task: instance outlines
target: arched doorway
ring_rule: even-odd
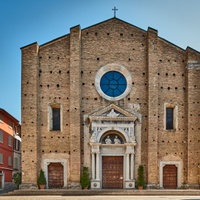
[[[102,145],[101,148],[104,148],[102,158],[102,188],[105,189],[121,189],[123,188],[124,178],[124,151],[123,149],[119,150],[121,151],[116,155],[113,153],[111,153],[117,149],[115,148],[123,148],[125,141],[125,139],[121,133],[117,131],[108,131],[101,137],[100,141]],[[118,154],[123,154],[121,155]]]
[[[137,143],[127,143],[126,139],[122,133],[117,130],[110,130],[104,132],[99,139],[99,143],[91,143],[92,153],[92,183],[91,187],[94,188],[96,187],[106,189],[114,189],[133,188],[135,187],[134,176],[134,147]]]

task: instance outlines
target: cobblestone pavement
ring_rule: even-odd
[[[0,196],[0,200],[200,200],[200,196]]]

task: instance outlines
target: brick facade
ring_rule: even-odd
[[[81,30],[80,26],[71,28],[70,33],[40,46],[36,42],[22,48],[22,157],[22,188],[35,186],[38,172],[42,168],[48,172],[48,163],[55,162],[60,162],[66,165],[65,183],[64,187],[77,187],[80,183],[81,165],[87,165],[91,168],[91,159],[89,141],[91,134],[86,116],[94,111],[108,106],[112,103],[124,110],[128,110],[132,104],[139,107],[138,112],[141,116],[141,135],[136,140],[141,141],[141,150],[134,156],[139,157],[137,167],[141,162],[145,167],[147,186],[152,187],[162,187],[160,175],[161,163],[179,164],[179,183],[176,187],[181,187],[183,183],[187,183],[192,187],[198,187],[198,166],[200,166],[200,155],[199,151],[200,137],[200,127],[199,123],[200,115],[200,81],[200,53],[188,47],[184,50],[159,37],[156,30],[150,28],[146,31],[125,22],[116,18],[112,18],[106,21]],[[99,95],[95,87],[95,76],[100,68],[112,63],[124,66],[130,73],[132,77],[132,89],[126,97],[117,101],[109,101]],[[49,130],[50,119],[49,110],[53,104],[59,104],[61,111],[61,131]],[[176,123],[174,130],[165,130],[165,105],[172,105],[176,107]],[[134,179],[137,176],[135,171]]]

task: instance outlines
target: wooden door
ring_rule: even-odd
[[[49,188],[63,188],[64,184],[64,172],[63,165],[60,163],[52,163],[48,165],[48,184]]]
[[[103,156],[102,159],[102,188],[105,189],[122,189],[123,187],[123,156]]]
[[[163,168],[163,185],[164,189],[176,189],[177,187],[177,167],[174,165],[165,165]]]

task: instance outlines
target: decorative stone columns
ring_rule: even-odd
[[[130,169],[129,160],[129,153],[126,153],[126,180],[130,180],[129,174],[130,172],[129,167]]]
[[[128,106],[127,110],[123,109],[119,107],[114,104],[110,104],[109,106],[103,107],[93,111],[89,114],[84,115],[84,120],[87,124],[84,129],[84,136],[85,140],[84,145],[85,156],[83,162],[91,167],[91,189],[100,189],[104,187],[102,182],[105,174],[102,170],[103,160],[102,162],[104,156],[123,156],[123,173],[122,178],[120,174],[120,179],[123,179],[123,189],[131,189],[135,188],[135,176],[134,172],[135,166],[139,164],[141,159],[141,118],[141,114],[138,113],[139,109],[139,105],[133,104]],[[107,136],[111,141],[109,142],[106,141]],[[90,145],[90,151],[89,153],[88,141]]]
[[[126,147],[126,165],[125,163],[126,171],[125,184],[125,188],[135,188],[134,170],[135,163],[134,162],[134,145],[135,147],[136,143],[125,143]]]
[[[130,163],[131,169],[131,175],[130,179],[133,180],[134,176],[134,154],[131,154],[131,165]]]
[[[91,147],[92,161],[92,173],[91,188],[94,189],[100,189],[100,181],[99,170],[100,166],[99,165],[99,161],[100,157],[99,156],[100,152],[99,149],[100,143],[90,143]]]
[[[95,153],[92,152],[92,180],[96,179],[95,178],[95,170],[94,172],[95,166]]]
[[[96,152],[96,180],[100,180],[99,177],[99,152]]]

